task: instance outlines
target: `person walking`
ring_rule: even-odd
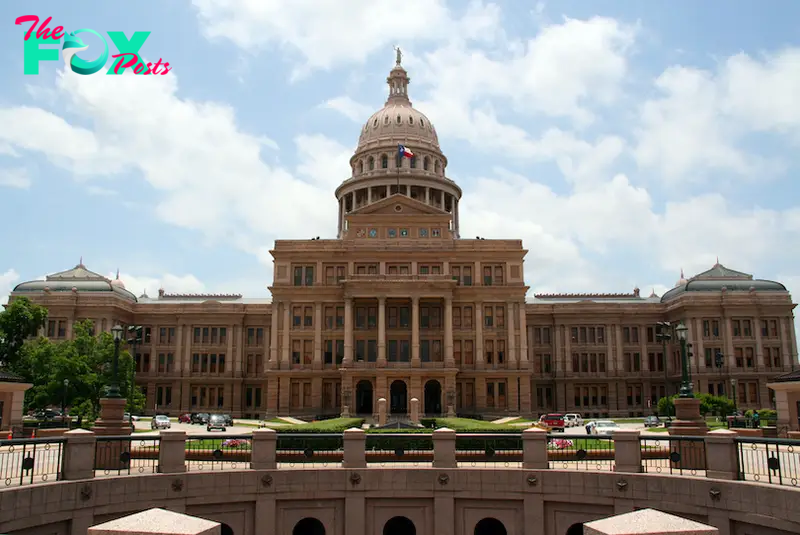
[[[753,426],[755,428],[759,428],[760,426],[760,416],[758,413],[758,411],[754,411],[752,416]]]

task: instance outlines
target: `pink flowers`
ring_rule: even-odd
[[[222,442],[222,447],[229,448],[239,448],[243,447],[247,445],[247,441],[239,439],[227,439]]]
[[[551,439],[548,444],[548,449],[555,449],[559,450],[571,448],[573,445],[573,441],[566,439]]]

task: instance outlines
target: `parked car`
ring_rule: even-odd
[[[571,413],[564,415],[565,427],[580,427],[584,425],[583,419],[581,415],[576,413]]]
[[[663,424],[662,423],[658,416],[652,415],[645,418],[644,423],[644,427],[646,428],[655,427],[659,427]]]
[[[191,423],[192,421],[192,415],[189,413],[183,413],[185,414],[181,414],[178,418],[178,422],[181,423]]]
[[[191,424],[198,424],[202,425],[208,423],[209,417],[208,413],[192,413],[190,416],[190,420]]]
[[[171,423],[168,417],[164,415],[156,415],[151,421],[151,429],[155,430],[158,429],[171,429]]]
[[[132,415],[131,413],[125,413],[125,417],[126,421],[130,421],[134,422],[139,421],[140,417],[136,415]]]
[[[554,432],[565,432],[565,426],[564,415],[555,413],[550,413],[540,417],[540,423],[548,427]]]
[[[35,413],[35,418],[42,421],[59,420],[63,418],[62,414],[59,410],[53,409],[44,409]]]
[[[592,434],[597,435],[602,435],[609,436],[613,434],[613,432],[621,429],[618,424],[612,421],[608,420],[601,420],[596,422],[592,429]]]
[[[226,413],[223,413],[222,415],[225,421],[226,425],[227,426],[231,426],[231,428],[234,424],[233,419],[231,415]]]
[[[218,414],[213,414],[208,418],[206,427],[208,432],[213,430],[218,429],[224,432],[226,431],[226,423],[224,415]]]

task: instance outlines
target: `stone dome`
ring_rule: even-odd
[[[409,81],[406,72],[401,66],[396,66],[391,72],[387,80],[390,87],[390,94],[384,107],[373,114],[366,122],[362,128],[356,153],[377,146],[402,144],[417,148],[425,148],[440,151],[438,137],[434,126],[426,115],[414,108],[405,90]],[[397,94],[393,93],[395,80],[402,93]]]

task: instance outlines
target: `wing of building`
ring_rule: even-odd
[[[391,414],[406,415],[414,397],[427,415],[445,412],[490,415],[578,412],[590,417],[645,415],[651,413],[659,397],[676,392],[681,378],[680,353],[673,328],[681,320],[687,326],[694,356],[689,363],[696,391],[736,396],[740,408],[768,408],[773,400],[765,384],[773,377],[794,369],[798,359],[791,297],[783,285],[716,265],[704,273],[680,281],[662,297],[638,293],[536,295],[526,300],[529,288],[523,279],[525,250],[521,240],[463,239],[459,233],[460,186],[446,176],[448,162],[441,150],[434,125],[409,101],[407,71],[398,63],[388,75],[389,96],[384,107],[365,121],[351,164],[352,174],[335,190],[339,211],[337,239],[275,241],[272,300],[246,299],[239,295],[175,295],[160,291],[158,297],[134,296],[122,283],[91,272],[84,265],[15,287],[10,297],[27,296],[51,311],[45,335],[54,339],[70,338],[74,321],[89,318],[102,331],[117,323],[143,326],[143,341],[136,349],[136,381],[146,393],[148,412],[220,411],[246,417],[294,414],[376,413],[378,399],[385,398]]]

